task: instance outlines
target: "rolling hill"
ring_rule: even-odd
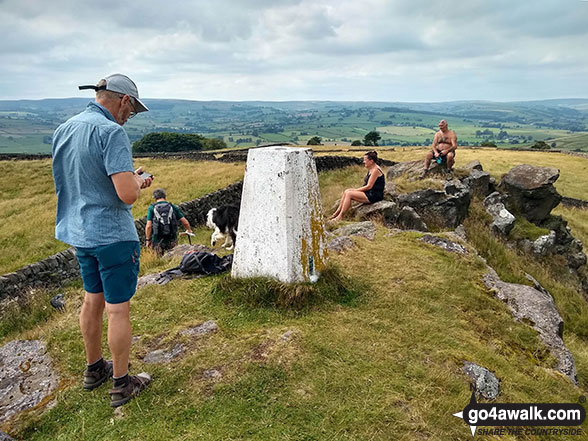
[[[504,147],[529,145],[538,140],[556,140],[557,148],[588,151],[588,145],[575,135],[588,134],[588,99],[574,99],[502,103],[481,101],[466,101],[435,103],[335,102],[322,101],[272,102],[257,101],[245,102],[201,101],[145,99],[150,111],[124,125],[132,142],[151,132],[168,131],[184,133],[198,133],[205,136],[222,138],[229,146],[250,146],[280,142],[305,144],[310,137],[317,136],[328,142],[347,144],[354,140],[361,140],[370,130],[379,130],[382,134],[381,145],[429,145],[440,118],[446,118],[458,134],[460,144],[476,145],[484,141],[491,141]],[[89,100],[88,98],[0,101],[0,153],[49,153],[52,133],[59,124],[82,109]]]

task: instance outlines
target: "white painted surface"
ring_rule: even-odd
[[[327,256],[325,247],[326,243],[317,173],[312,149],[278,146],[249,150],[241,202],[238,234],[232,269],[232,277],[245,278],[261,276],[274,278],[287,283],[316,281],[318,274],[326,264]]]

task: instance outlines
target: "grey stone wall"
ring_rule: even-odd
[[[171,152],[149,153],[133,153],[133,158],[140,158],[163,159],[187,160],[198,161],[202,161],[206,160],[213,161],[217,159],[214,154],[197,151],[193,151],[191,152]]]
[[[358,157],[344,156],[315,156],[315,161],[318,172],[337,169],[355,165],[363,165],[362,159]]]
[[[16,153],[2,153],[0,156],[0,161],[7,161],[26,160],[30,160],[51,159],[52,158],[51,154],[38,154]]]
[[[65,281],[74,279],[80,276],[78,263],[75,257],[75,252],[73,248],[69,248],[48,258],[24,267],[17,271],[0,277],[0,301],[9,298],[17,297],[22,293],[28,290],[36,288],[45,288],[56,287],[60,285]]]
[[[561,204],[565,206],[572,207],[580,208],[584,208],[584,209],[588,208],[588,201],[569,197],[563,196],[561,200]]]
[[[249,149],[245,150],[241,150],[229,152],[224,154],[218,158],[219,161],[226,162],[243,162],[247,160],[248,150]]]

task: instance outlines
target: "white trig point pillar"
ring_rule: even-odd
[[[326,241],[322,215],[321,200],[315,161],[311,149],[277,146],[249,150],[242,194],[238,232],[232,268],[232,276],[237,278],[270,277],[287,283],[316,281],[326,264],[327,258],[325,246]]]

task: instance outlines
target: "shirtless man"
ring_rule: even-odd
[[[441,120],[439,123],[440,130],[435,134],[432,145],[432,149],[426,156],[424,166],[424,173],[426,174],[429,170],[430,162],[435,158],[446,159],[448,172],[451,172],[454,164],[455,151],[457,147],[457,138],[455,132],[448,129],[448,125],[446,120]]]

